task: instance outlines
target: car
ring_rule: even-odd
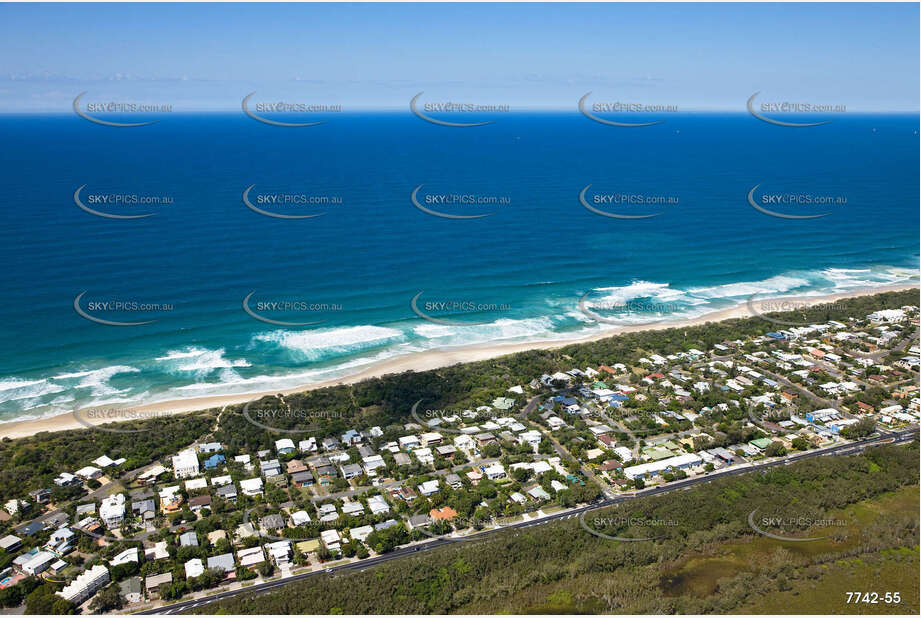
[[[325,571],[327,573],[332,573],[332,568],[326,568]]]

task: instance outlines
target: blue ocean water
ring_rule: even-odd
[[[408,113],[341,114],[318,127],[272,127],[237,114],[170,115],[154,125],[132,128],[103,127],[72,115],[0,116],[2,174],[6,197],[0,216],[0,238],[6,254],[0,278],[5,300],[0,307],[0,420],[36,417],[93,405],[131,403],[278,389],[344,375],[376,361],[433,348],[577,336],[625,324],[701,314],[745,301],[751,295],[820,294],[917,279],[919,261],[918,116],[844,114],[821,127],[785,128],[761,122],[746,114],[673,114],[661,125],[639,128],[606,127],[575,113],[505,115],[486,127],[450,128],[428,124]],[[107,195],[169,196],[170,204],[103,204],[96,198]],[[266,195],[333,196],[342,203],[273,205]],[[811,220],[767,216],[750,205],[746,196],[755,186],[757,204],[788,214],[830,214]],[[777,204],[770,195],[834,196],[828,205]],[[606,204],[594,195],[629,195],[660,200],[660,205]],[[604,212],[659,215],[633,220],[601,216],[584,207],[578,196],[588,184],[587,202]],[[285,219],[261,215],[243,204],[242,193],[251,185],[250,203],[271,214],[325,214],[310,219]],[[96,216],[76,206],[73,193],[81,186],[81,204],[103,213],[156,215],[124,220]],[[436,196],[494,196],[492,204],[444,204]],[[579,298],[586,294],[608,321],[598,323],[579,309]],[[257,320],[242,309],[249,293],[251,310],[271,320],[320,323],[286,327]],[[91,316],[112,321],[156,321],[136,326],[108,326],[79,315],[73,304]],[[317,310],[277,310],[269,302],[319,303]],[[409,198],[418,186],[417,201],[430,211],[481,218],[447,219],[423,212]],[[158,311],[136,311],[133,303],[161,303]],[[424,320],[409,305],[418,294],[417,309],[445,323]],[[124,302],[129,310],[107,310],[102,301]],[[432,303],[461,303],[447,313]],[[620,311],[626,301],[645,309]]]

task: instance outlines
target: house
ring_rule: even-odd
[[[414,450],[413,449],[413,454],[422,465],[430,465],[434,462],[434,458],[431,448],[419,448]]]
[[[458,474],[451,473],[445,476],[445,481],[451,488],[456,490],[462,488],[462,480]]]
[[[30,551],[19,556],[12,563],[14,569],[26,575],[33,576],[38,575],[48,569],[52,563],[56,562],[60,557],[48,551],[45,551],[35,548]]]
[[[430,496],[439,491],[439,483],[436,479],[424,482],[418,486],[418,489],[421,494],[425,496]]]
[[[17,534],[30,537],[35,535],[42,531],[43,531],[44,527],[43,523],[39,521],[33,521],[16,528],[15,530]]]
[[[280,514],[270,514],[263,517],[260,521],[260,526],[265,530],[272,530],[276,531],[286,527],[284,520]]]
[[[219,452],[222,450],[222,445],[218,442],[211,442],[207,443],[199,444],[199,452],[205,454],[209,454]]]
[[[237,496],[237,491],[235,486],[231,483],[226,485],[221,486],[214,492],[218,497],[222,499],[232,503],[236,502]]]
[[[203,508],[210,508],[212,504],[212,497],[206,494],[206,495],[197,496],[190,498],[189,503],[190,510],[193,512],[197,512]]]
[[[362,467],[358,464],[348,464],[339,467],[341,471],[344,479],[349,480],[360,476],[364,473]]]
[[[241,566],[246,567],[250,567],[265,562],[265,556],[262,547],[256,545],[255,547],[239,549],[237,553],[238,560]]]
[[[179,536],[179,543],[181,547],[195,547],[199,546],[197,535],[194,531],[189,531],[184,533]]]
[[[294,474],[308,470],[307,466],[301,461],[297,459],[293,459],[288,461],[286,465],[286,470],[287,474]]]
[[[298,472],[291,475],[291,482],[297,487],[313,486],[314,482],[314,478],[311,472],[307,471]]]
[[[401,449],[406,450],[410,450],[421,447],[421,441],[417,437],[413,435],[403,436],[398,439],[399,445]]]
[[[203,477],[198,477],[200,478],[191,479],[185,482],[185,489],[188,491],[196,491],[208,488],[207,487],[208,483],[207,479]]]
[[[315,436],[304,440],[299,441],[298,446],[298,450],[301,452],[316,452],[318,448]]]
[[[162,488],[159,493],[161,507],[161,511],[165,514],[175,513],[179,511],[184,500],[183,496],[179,493],[180,489],[178,485]]]
[[[263,492],[263,482],[261,478],[255,477],[256,478],[247,479],[240,481],[240,488],[244,495],[249,496],[261,495]]]
[[[291,514],[291,522],[292,526],[300,526],[305,524],[310,523],[311,519],[309,515],[306,511],[301,510]]]
[[[245,523],[238,525],[234,532],[234,535],[237,540],[240,540],[248,538],[257,536],[257,531],[255,525],[251,522],[245,522]]]
[[[226,462],[225,456],[221,454],[215,454],[205,460],[204,464],[205,470],[210,470],[215,469]]]
[[[265,550],[272,561],[279,569],[286,569],[290,567],[291,549],[291,542],[286,540],[279,540],[265,545]]]
[[[260,468],[261,474],[265,477],[275,476],[281,474],[281,465],[277,459],[271,459],[273,460],[260,461]]]
[[[51,491],[48,489],[39,489],[29,492],[29,495],[35,503],[40,504],[46,504],[50,501],[51,495]]]
[[[109,583],[110,579],[109,570],[104,566],[98,564],[85,571],[60,591],[55,594],[78,606],[91,597],[99,590]]]
[[[45,549],[59,556],[65,555],[74,549],[73,543],[75,538],[75,533],[67,527],[63,527],[53,532],[45,546]]]
[[[457,512],[452,508],[448,506],[445,506],[439,509],[431,509],[429,515],[432,520],[441,520],[450,522],[457,516]]]
[[[193,558],[186,562],[184,566],[187,579],[200,576],[204,573],[204,562],[199,558]]]
[[[321,540],[326,548],[331,552],[339,552],[341,539],[337,530],[333,529],[322,531],[320,535]]]
[[[390,507],[382,495],[377,495],[368,498],[367,503],[373,515],[378,515],[390,512]]]
[[[161,587],[172,583],[172,573],[169,572],[161,574],[148,576],[145,580],[145,587],[149,596],[153,597],[158,596]]]
[[[295,446],[293,441],[289,438],[283,438],[275,441],[275,446],[276,452],[280,455],[291,453],[295,451]]]
[[[76,476],[84,480],[96,479],[102,476],[102,472],[100,469],[93,466],[87,466],[82,468],[75,473]]]
[[[474,438],[478,444],[482,446],[493,442],[497,442],[497,439],[495,435],[489,432],[482,432],[475,435]]]
[[[23,546],[20,538],[12,535],[8,535],[0,539],[0,548],[9,553],[14,552]]]
[[[483,468],[483,472],[486,476],[492,480],[497,480],[506,477],[506,472],[504,468],[500,463],[497,462],[492,464],[487,467]]]
[[[145,548],[144,552],[145,556],[145,561],[149,562],[152,561],[168,559],[170,556],[167,547],[167,541],[159,541],[154,544],[153,547]]]
[[[124,597],[128,604],[140,603],[143,599],[142,592],[141,581],[140,577],[134,576],[136,577],[130,577],[119,583],[119,592],[122,597]]]
[[[173,470],[176,478],[189,478],[199,475],[199,463],[197,455],[194,450],[187,449],[172,458]]]
[[[107,527],[110,529],[116,528],[120,526],[124,518],[126,508],[125,503],[125,494],[114,494],[102,500],[99,510],[99,515]]]
[[[207,558],[207,570],[221,570],[224,574],[225,578],[235,577],[235,563],[233,553],[227,553]]]
[[[59,476],[55,478],[54,483],[61,487],[74,485],[80,483],[80,480],[74,475],[66,472],[62,472]]]
[[[386,463],[381,455],[373,454],[368,456],[363,457],[363,465],[366,472],[370,475],[377,469],[386,467]]]
[[[160,464],[156,464],[138,475],[137,480],[140,484],[151,484],[155,483],[158,477],[166,473],[168,469]]]
[[[351,516],[356,516],[364,513],[364,509],[363,505],[359,502],[354,502],[344,499],[341,508],[344,515]]]
[[[429,526],[432,522],[430,516],[426,514],[418,514],[410,517],[407,522],[409,530],[412,530],[418,528]]]
[[[350,531],[350,535],[352,539],[364,542],[370,534],[374,532],[374,527],[370,525],[360,526],[361,527],[352,528]]]
[[[533,498],[537,500],[549,500],[551,497],[549,493],[539,486],[536,486],[526,492]]]
[[[394,455],[394,461],[396,465],[400,466],[404,466],[412,464],[410,457],[406,453],[400,452],[395,454]]]
[[[624,475],[629,479],[643,478],[663,473],[671,469],[684,469],[703,464],[702,460],[697,454],[685,454],[629,467],[624,469]]]
[[[428,447],[435,446],[442,443],[443,437],[440,433],[434,432],[427,432],[421,434],[420,439],[422,446]]]

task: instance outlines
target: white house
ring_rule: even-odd
[[[199,473],[199,462],[198,457],[194,450],[187,449],[172,458],[173,470],[176,478],[185,478],[197,476]]]

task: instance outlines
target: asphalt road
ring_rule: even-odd
[[[539,519],[535,521],[526,521],[476,534],[476,541],[491,534],[513,528],[527,528],[552,521],[580,516],[584,512],[610,506],[636,498],[682,490],[698,484],[710,482],[715,479],[755,472],[773,467],[788,465],[792,462],[819,456],[846,455],[861,451],[867,448],[888,443],[903,444],[912,441],[918,433],[918,428],[896,431],[880,431],[879,437],[859,442],[844,444],[777,460],[759,465],[731,468],[719,473],[676,481],[628,495],[611,498]],[[204,599],[194,599],[137,612],[139,614],[170,614],[206,605],[241,594],[252,596],[298,581],[326,574],[331,576],[341,571],[354,570],[363,571],[385,561],[397,559],[461,541],[440,538],[399,549],[383,555],[348,564],[330,568],[326,571],[314,571],[279,580],[266,582],[239,589],[219,593]]]

